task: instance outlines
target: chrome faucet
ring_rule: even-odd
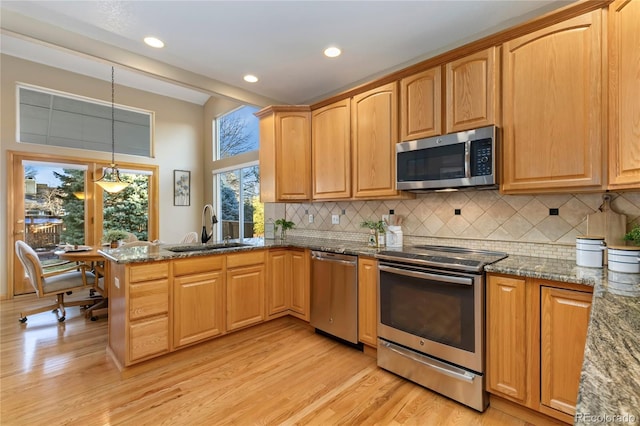
[[[214,226],[219,222],[214,212],[213,206],[210,204],[206,204],[203,209],[202,216],[202,228],[201,241],[203,244],[207,242],[212,238],[214,231]],[[209,212],[209,216],[208,218],[211,223],[211,233],[207,233],[207,209]]]

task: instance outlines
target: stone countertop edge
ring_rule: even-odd
[[[484,268],[489,272],[586,285],[594,288],[591,314],[586,343],[574,424],[640,424],[640,274],[628,274],[609,271],[605,268],[589,268],[576,266],[575,262],[561,259],[520,256],[511,256]],[[158,261],[273,248],[302,248],[356,255],[373,256],[380,250],[360,242],[318,238],[290,237],[285,241],[256,239],[232,240],[252,245],[248,246],[203,251],[173,252],[166,249],[181,244],[167,244],[98,250],[108,260],[121,264]]]
[[[485,271],[594,286],[591,311],[583,362],[574,425],[596,424],[601,425],[640,424],[640,274],[629,274],[610,271],[605,268],[593,268],[579,267],[572,261],[521,256],[511,256],[506,259],[485,267]]]

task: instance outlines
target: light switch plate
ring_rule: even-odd
[[[332,224],[339,224],[339,215],[337,214],[333,214],[332,217]]]

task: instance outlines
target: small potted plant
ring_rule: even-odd
[[[110,243],[110,248],[115,248],[119,247],[120,241],[127,238],[128,234],[125,230],[113,229],[105,232],[103,239],[103,241]]]
[[[275,231],[277,232],[278,227],[280,227],[280,234],[281,240],[285,240],[286,238],[286,231],[295,227],[295,223],[291,221],[287,221],[284,217],[275,221]]]
[[[640,246],[640,225],[636,224],[633,229],[624,235],[624,240],[629,242],[634,246]]]
[[[370,246],[377,247],[384,245],[383,237],[385,230],[383,221],[365,220],[360,225],[361,227],[368,228],[370,231],[369,241],[368,242]]]

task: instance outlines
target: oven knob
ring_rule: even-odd
[[[424,346],[424,342],[425,344],[424,340],[420,340],[419,344],[422,346]]]

